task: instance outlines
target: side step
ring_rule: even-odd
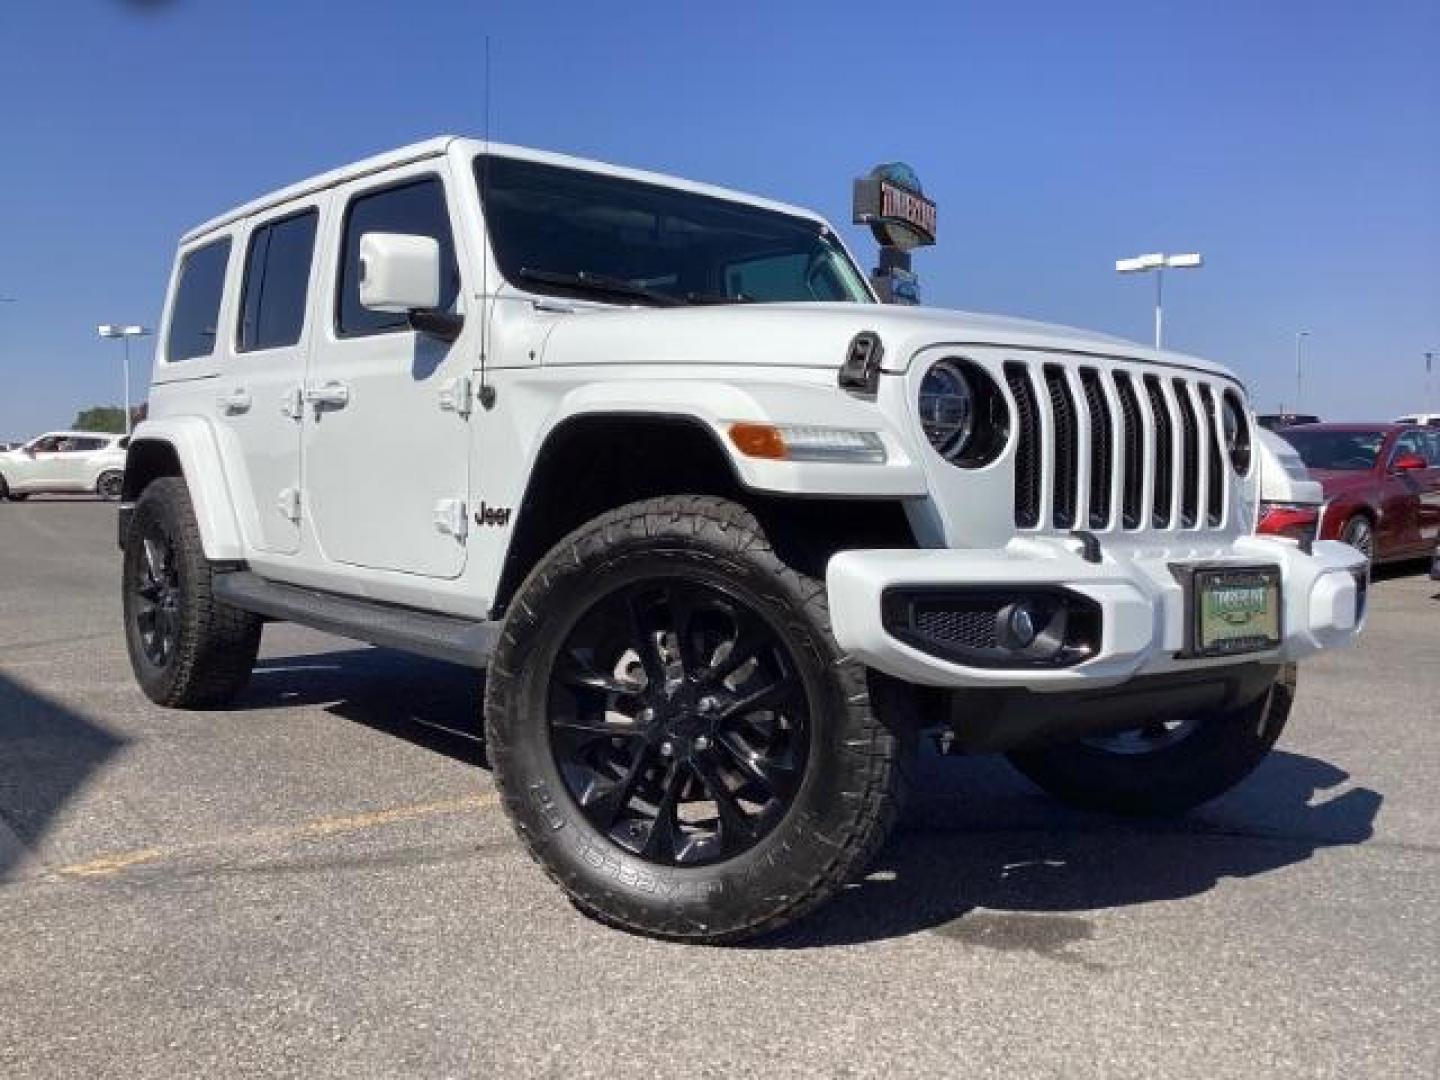
[[[278,620],[293,622],[329,633],[471,667],[484,669],[499,637],[499,624],[416,610],[365,599],[339,595],[271,581],[247,571],[217,573],[213,580],[214,598],[230,606]]]

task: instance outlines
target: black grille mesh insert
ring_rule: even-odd
[[[997,611],[993,608],[919,608],[914,615],[915,629],[924,637],[973,649],[992,649],[998,647],[997,622]]]
[[[1045,365],[1044,377],[1053,417],[1054,462],[1052,486],[1052,518],[1054,526],[1059,529],[1072,529],[1075,525],[1077,495],[1078,447],[1078,429],[1074,399],[1064,369],[1057,365]]]
[[[1091,367],[1081,370],[1081,381],[1087,404],[1091,439],[1088,522],[1091,529],[1103,529],[1108,525],[1111,513],[1111,485],[1114,459],[1110,407],[1103,390],[1098,372]]]
[[[1017,527],[1032,528],[1039,524],[1042,475],[1037,403],[1026,364],[1010,361],[1004,368],[1006,381],[1016,404],[1017,437],[1015,471],[1015,520]]]
[[[1128,374],[1115,372],[1116,387],[1121,406],[1125,459],[1122,495],[1122,522],[1125,529],[1139,529],[1142,524],[1143,475],[1144,467],[1143,453],[1144,443],[1143,425],[1138,397]]]
[[[1217,413],[1214,395],[1208,385],[1201,384],[1200,391],[1205,410],[1209,442],[1208,458],[1207,525],[1217,527],[1223,522],[1224,480],[1224,463],[1222,456],[1223,433]]]
[[[1193,402],[1189,393],[1187,383],[1181,379],[1175,379],[1172,384],[1178,402],[1182,437],[1181,516],[1182,527],[1191,528],[1196,526],[1198,518],[1199,496],[1199,426]]]
[[[1156,376],[1150,375],[1143,378],[1151,410],[1155,436],[1154,459],[1155,465],[1154,488],[1152,506],[1152,523],[1155,528],[1167,528],[1170,522],[1173,487],[1173,426],[1168,404],[1165,399],[1160,381]]]

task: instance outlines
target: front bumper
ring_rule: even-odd
[[[1246,536],[1215,549],[1175,552],[1107,545],[1098,562],[1087,561],[1080,542],[1065,538],[1020,538],[999,549],[852,550],[834,556],[827,569],[827,588],[834,631],[840,646],[872,667],[907,682],[938,687],[1020,687],[1058,692],[1120,684],[1137,676],[1202,670],[1238,662],[1283,663],[1351,643],[1363,625],[1368,565],[1359,551],[1338,542],[1318,541],[1307,554],[1296,543],[1276,537]],[[885,595],[894,590],[977,588],[992,592],[1057,589],[1080,598],[1100,619],[1099,645],[1089,657],[1067,666],[1015,666],[966,664],[904,642],[887,629],[882,611]],[[1232,657],[1197,658],[1187,655],[1187,602],[1183,568],[1198,566],[1276,567],[1282,586],[1282,638],[1279,648]]]

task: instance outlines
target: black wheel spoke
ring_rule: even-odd
[[[594,690],[598,692],[619,695],[634,695],[637,691],[637,687],[614,677],[603,674],[578,657],[572,655],[566,660],[562,660],[559,667],[558,676],[565,685],[573,688]]]
[[[792,676],[785,676],[759,688],[750,690],[726,706],[720,714],[722,721],[747,715],[764,710],[772,710],[779,706],[795,699],[799,694],[801,688],[798,680]]]
[[[598,597],[575,621],[550,661],[547,715],[551,751],[567,789],[587,823],[619,848],[655,865],[692,866],[731,858],[757,843],[782,819],[800,788],[808,756],[811,721],[806,690],[784,637],[761,614],[721,585],[675,575],[626,584]]]
[[[593,823],[603,831],[609,832],[634,796],[636,787],[644,772],[649,754],[643,746],[635,755],[626,773],[601,791],[595,793],[587,800],[582,799],[581,806]]]
[[[553,717],[551,722],[554,727],[594,737],[617,738],[634,738],[644,733],[636,726],[609,721],[607,714],[599,714],[581,714]]]
[[[703,756],[696,759],[695,769],[717,809],[720,826],[720,840],[724,849],[733,850],[747,846],[754,839],[754,829],[737,798],[727,786],[713,757]]]
[[[716,682],[723,682],[751,661],[758,659],[758,655],[773,638],[773,633],[758,620],[752,616],[742,621],[737,636],[724,660],[715,665],[709,672],[709,677]]]
[[[664,782],[664,793],[659,803],[648,837],[640,854],[644,857],[657,860],[673,861],[678,851],[679,837],[678,807],[681,795],[691,775],[689,768],[683,763],[677,761],[671,765]]]
[[[733,759],[743,774],[763,787],[773,795],[787,798],[794,785],[796,771],[791,764],[783,763],[773,756],[763,754],[746,743],[739,735],[732,731],[719,733],[718,742]]]
[[[658,649],[654,633],[645,626],[644,614],[640,605],[641,596],[637,590],[631,590],[626,597],[625,609],[631,638],[631,643],[637,654],[652,692],[662,689],[666,682],[663,662]]]
[[[167,582],[165,566],[166,562],[165,553],[159,541],[147,536],[143,542],[143,549],[144,559],[143,564],[148,584],[157,588],[162,588]]]
[[[701,666],[701,660],[694,650],[694,641],[692,635],[694,609],[691,603],[692,595],[680,584],[672,584],[667,591],[667,603],[672,628],[676,636],[677,647],[683,671],[687,674],[695,673]]]

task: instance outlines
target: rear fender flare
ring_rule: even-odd
[[[127,457],[125,503],[134,503],[146,484],[166,472],[155,472],[147,466],[137,471],[136,463],[150,460],[158,447],[168,448],[178,463],[180,474],[185,480],[196,516],[206,557],[213,561],[242,560],[245,556],[243,536],[235,513],[231,487],[213,428],[206,420],[198,417],[177,417],[143,422],[134,432]]]

